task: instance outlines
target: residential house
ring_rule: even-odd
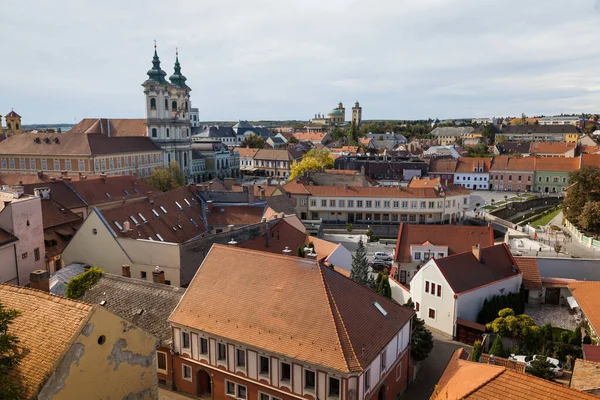
[[[419,223],[430,223],[453,222],[460,219],[464,208],[468,207],[469,196],[470,192],[458,187],[449,188],[439,184],[420,188],[398,187],[323,186],[302,184],[299,180],[294,180],[283,185],[284,190],[296,200],[296,208],[302,220],[306,219],[348,223],[398,224],[402,222]]]
[[[470,251],[473,246],[489,247],[494,245],[494,233],[491,226],[432,225],[421,225],[401,223],[395,248],[394,259],[398,264],[396,280],[405,285],[409,283],[418,270],[418,268],[433,258],[437,259]]]
[[[210,180],[214,178],[236,177],[240,175],[239,165],[240,161],[239,153],[228,149],[220,140],[208,139],[196,136],[192,136],[192,149],[204,157],[205,161],[205,170],[204,175],[197,178],[198,183]]]
[[[568,134],[570,137],[579,136],[580,132],[577,127],[570,125],[510,125],[502,127],[500,135],[507,141],[524,141],[529,142],[533,141],[548,142],[564,142]]]
[[[369,150],[377,150],[377,147],[374,139],[367,137],[363,137],[359,138],[359,145],[363,147],[364,149]]]
[[[373,144],[377,150],[386,150],[390,151],[395,149],[399,145],[403,145],[408,142],[406,137],[399,133],[389,132],[381,134],[375,133],[367,133],[365,137],[373,140]]]
[[[595,345],[591,344],[582,344],[583,359],[586,360],[597,362],[600,362],[600,346]]]
[[[520,157],[498,156],[492,159],[490,169],[490,176],[489,181],[492,190],[499,191],[532,191],[534,186],[536,158],[530,157]]]
[[[494,155],[504,155],[527,156],[529,155],[530,143],[528,142],[500,142],[495,144],[493,151]]]
[[[465,360],[468,355],[462,347],[454,352],[429,400],[441,400],[512,399],[533,399],[556,400],[570,399],[575,400],[589,400],[598,399],[595,396],[525,373],[517,372],[506,366],[489,363],[474,362]]]
[[[432,146],[427,149],[423,154],[424,157],[434,158],[435,157],[444,157],[446,158],[451,157],[457,159],[461,156],[454,146],[447,145],[445,146]]]
[[[597,146],[598,144],[591,135],[584,135],[579,138],[578,143],[581,146]]]
[[[596,396],[600,396],[600,375],[598,372],[600,369],[600,363],[592,361],[577,358],[574,363],[569,387],[576,390]]]
[[[83,133],[70,132],[66,133],[29,133],[25,135],[13,135],[0,143],[0,173],[22,173],[33,174],[51,172],[55,173],[74,172],[89,175],[107,174],[112,175],[126,175],[149,176],[154,169],[164,165],[163,151],[147,137],[133,137],[111,136],[100,133]]]
[[[489,180],[490,174],[491,158],[478,158],[462,157],[457,160],[457,164],[454,176],[454,184],[462,186],[468,189],[479,190],[487,190],[490,188],[490,184]]]
[[[233,149],[233,150],[239,153],[240,161],[240,171],[243,173],[248,173],[256,171],[256,169],[254,166],[254,157],[259,150],[260,149],[254,148],[243,148],[237,147]]]
[[[413,157],[391,156],[392,155],[378,156],[343,156],[334,160],[334,168],[337,170],[350,170],[359,171],[364,168],[366,176],[372,179],[381,180],[408,181],[414,176],[427,176],[429,165],[426,161]]]
[[[8,334],[14,334],[19,340],[19,347],[27,350],[20,353],[24,356],[15,371],[23,391],[23,399],[72,399],[119,398],[156,399],[158,395],[155,353],[157,339],[130,322],[118,317],[98,304],[94,305],[60,297],[44,292],[48,290],[48,273],[43,270],[33,272],[31,279],[33,289],[0,284],[0,298],[4,307],[17,310],[19,314],[8,327]]]
[[[446,146],[455,144],[457,139],[461,138],[473,132],[474,128],[469,126],[463,127],[437,127],[430,132],[430,135],[434,136],[437,140],[439,145]]]
[[[541,157],[536,159],[535,168],[535,173],[534,178],[535,182],[533,190],[537,192],[564,194],[563,193],[569,185],[568,180],[570,172],[578,170],[580,165],[580,158]]]
[[[539,125],[572,125],[580,128],[585,118],[578,116],[560,116],[554,116],[542,117],[538,120]]]
[[[159,341],[156,351],[156,369],[159,383],[170,386],[173,382],[172,378],[173,374],[172,333],[170,325],[167,320],[183,296],[185,289],[166,285],[160,282],[161,278],[161,272],[153,271],[153,282],[130,278],[130,266],[124,265],[122,269],[122,276],[104,273],[97,282],[83,292],[78,300],[95,305],[101,304],[104,308],[117,316],[156,337]]]
[[[260,149],[254,156],[254,167],[262,174],[268,176],[282,178],[288,177],[290,172],[292,163],[301,159],[302,154],[292,149],[281,149],[277,150],[273,149]]]
[[[523,278],[522,282],[526,292],[526,302],[530,304],[538,304],[542,303],[544,292],[538,264],[538,259],[530,257],[515,257],[519,270],[523,274]]]
[[[235,146],[239,146],[244,137],[243,134],[238,135],[231,126],[221,126],[217,125],[215,126],[207,126],[196,128],[192,128],[192,138],[197,140],[201,139],[210,140],[216,140],[220,141],[223,145],[231,147]]]
[[[45,259],[44,230],[42,214],[41,197],[33,195],[25,195],[22,187],[18,186],[10,187],[2,186],[0,190],[0,244],[0,282],[24,286],[29,284],[29,276],[31,272],[38,270],[45,270]]]
[[[209,395],[218,398],[234,397],[244,399],[366,399],[370,398],[393,399],[403,392],[410,380],[411,362],[409,357],[411,324],[414,311],[382,296],[314,260],[250,250],[230,246],[214,245],[203,262],[181,301],[169,319],[173,330],[175,382],[178,390],[197,396]],[[256,291],[261,292],[261,301],[256,301]]]
[[[193,182],[196,183],[201,182],[206,173],[206,157],[196,150],[192,150],[192,160],[191,165],[193,178]]]
[[[272,148],[275,149],[285,148],[287,146],[287,142],[283,136],[279,134],[278,135],[271,137],[270,137],[266,140],[266,144]]]
[[[568,288],[571,294],[574,298],[580,309],[583,316],[587,322],[592,338],[597,342],[600,338],[600,282],[596,281],[568,281]]]
[[[454,175],[456,170],[457,162],[456,158],[448,159],[438,159],[434,158],[430,160],[428,176],[438,178],[445,184],[454,184]]]
[[[522,282],[522,274],[518,269],[517,264],[506,244],[501,244],[484,248],[475,246],[469,251],[440,258],[432,258],[419,269],[410,282],[410,291],[418,317],[424,319],[426,324],[461,341],[470,336],[481,332],[473,332],[471,325],[476,320],[485,299],[490,299],[495,295],[518,293]]]
[[[322,144],[324,145],[331,141],[331,135],[327,132],[294,132],[293,135],[299,142],[304,142],[304,141],[312,143],[313,145]]]
[[[550,157],[575,157],[575,153],[577,145],[577,141],[573,142],[531,142],[529,153],[531,156]]]

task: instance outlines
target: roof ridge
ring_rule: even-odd
[[[291,257],[286,255],[258,250],[251,249],[235,246],[226,245],[218,243],[214,243],[211,248],[211,249],[215,247],[218,248],[228,249],[234,251],[256,254],[260,254],[266,257],[270,257],[275,258],[292,260],[295,262],[300,262],[303,264],[314,266],[319,264],[315,261],[298,257]]]
[[[22,294],[31,295],[41,299],[46,299],[51,301],[57,303],[74,308],[81,309],[89,308],[88,312],[92,310],[93,306],[92,304],[75,299],[71,299],[66,297],[59,296],[52,293],[30,287],[18,286],[6,283],[0,283],[0,290],[6,290],[14,293],[18,293]]]
[[[492,381],[496,379],[501,375],[507,372],[508,370],[507,368],[502,366],[496,365],[485,364],[483,365],[491,366],[499,368],[499,369],[498,373],[493,376],[492,378],[482,383],[474,389],[467,393],[463,396],[460,398],[466,398]],[[475,363],[472,361],[462,360],[458,360],[456,361],[460,362]],[[519,374],[522,375],[526,375],[524,374]]]
[[[186,289],[182,287],[175,286],[158,283],[151,281],[134,278],[124,277],[120,275],[112,274],[104,272],[99,281],[103,278],[122,282],[131,283],[131,282],[137,285],[155,288],[156,289],[170,292],[174,292],[185,291]]]

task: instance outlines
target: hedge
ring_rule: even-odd
[[[97,267],[93,267],[88,270],[82,274],[78,276],[73,278],[68,282],[65,294],[66,297],[72,299],[76,299],[83,295],[86,290],[87,290],[99,280],[103,273],[103,270]]]

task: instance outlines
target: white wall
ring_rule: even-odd
[[[505,280],[499,281],[489,285],[459,295],[457,299],[457,314],[456,318],[472,321],[476,321],[478,313],[480,312],[485,299],[490,299],[495,295],[499,295],[511,293],[518,293],[522,280],[522,275],[520,274]]]
[[[393,299],[400,304],[405,304],[411,297],[411,293],[405,288],[403,286],[392,279],[389,280],[391,289],[392,299]]]
[[[352,256],[351,252],[342,245],[339,245],[329,256],[326,261],[328,261],[336,266],[344,269],[350,271],[352,264]]]
[[[131,266],[131,276],[137,279],[141,279],[141,271],[146,271],[147,280],[152,280],[152,273],[157,265],[165,274],[165,280],[170,281],[171,286],[180,286],[180,248],[178,244],[172,243],[124,238],[117,238],[118,242],[128,255],[132,261]],[[116,274],[120,274],[120,265],[115,267],[119,272],[110,272]]]
[[[15,255],[15,243],[11,243],[4,246],[0,248],[0,283],[7,283],[15,285],[19,284],[18,283],[17,278],[17,261]]]

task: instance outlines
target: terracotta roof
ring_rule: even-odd
[[[44,229],[50,228],[65,224],[77,222],[82,222],[82,218],[72,212],[66,207],[52,199],[42,199],[41,203],[43,224]]]
[[[158,190],[151,186],[132,176],[108,176],[104,179],[99,176],[90,176],[88,179],[76,181],[71,183],[71,187],[78,195],[82,199],[91,206],[107,203],[144,197],[150,192],[158,192]]]
[[[474,254],[470,251],[434,260],[439,269],[453,290],[456,295],[494,282],[514,276],[519,274],[518,270],[512,268],[517,265],[516,264],[506,244],[502,244],[480,249],[482,262],[478,261]]]
[[[580,163],[580,158],[548,157],[536,157],[536,171],[564,172],[569,172],[574,171],[579,169]]]
[[[157,337],[161,340],[164,346],[172,342],[172,331],[167,319],[183,296],[185,289],[168,285],[114,275],[105,273],[92,287],[86,290],[79,299],[92,304],[98,304],[102,301],[106,301],[104,307],[115,314]]]
[[[478,158],[462,157],[457,160],[457,166],[455,172],[460,173],[474,173],[474,167],[483,167],[483,173],[489,172],[491,164],[491,158]]]
[[[17,113],[12,110],[7,114],[6,113],[5,117],[10,118],[22,118]]]
[[[322,141],[328,133],[326,132],[294,132],[293,135],[297,140],[302,141]]]
[[[315,261],[215,244],[208,253],[181,301],[169,319],[172,323],[186,326],[300,361],[345,373],[363,370],[414,315],[414,310],[400,305],[324,266],[319,266]],[[376,301],[387,313],[386,317],[373,305]],[[261,301],[256,301],[257,289],[261,294]],[[223,280],[224,275],[230,279]]]
[[[576,143],[556,142],[532,142],[530,146],[530,154],[534,155],[537,154],[563,154],[576,148]]]
[[[13,242],[18,241],[19,239],[8,232],[0,228],[0,245],[4,245]]]
[[[536,258],[526,257],[515,257],[515,260],[519,269],[523,274],[523,284],[526,289],[533,290],[538,290],[542,289],[542,283]]]
[[[397,239],[395,259],[399,262],[412,262],[410,250],[410,245],[417,245],[428,241],[435,245],[439,245],[448,246],[448,254],[452,255],[471,251],[472,247],[478,244],[482,247],[488,247],[494,245],[494,234],[491,226],[482,226],[440,225],[422,225],[401,223]]]
[[[369,138],[359,138],[360,145],[367,146],[371,143],[373,139]]]
[[[27,184],[23,184],[25,193],[33,196],[35,188],[41,188],[45,187],[50,189],[50,198],[71,210],[78,208],[86,207],[86,204],[66,182],[61,180],[56,180],[53,182],[43,182]]]
[[[187,186],[164,193],[154,193],[146,199],[134,200],[108,209],[104,209],[99,212],[107,223],[117,236],[148,240],[150,238],[155,241],[160,241],[159,234],[165,242],[182,243],[207,232],[202,216],[200,201],[196,199],[191,186]],[[122,232],[115,221],[123,227],[124,221],[129,221],[131,232]],[[146,222],[138,215],[140,214],[145,218]],[[136,218],[137,224],[130,217]],[[162,209],[166,209],[166,214]],[[154,211],[159,215],[157,217]]]
[[[260,149],[253,158],[256,160],[266,160],[287,161],[291,161],[295,159],[291,155],[288,150],[280,149],[282,150],[276,149]]]
[[[240,155],[240,157],[248,157],[253,158],[259,150],[260,149],[254,148],[236,147],[231,151],[238,151]]]
[[[600,152],[600,146],[596,145],[583,145],[579,147],[579,152],[585,154],[592,154]]]
[[[574,364],[572,375],[569,387],[583,392],[594,391],[597,395],[600,388],[600,363],[581,359],[577,359]]]
[[[596,362],[600,362],[600,346],[589,344],[583,344],[582,348],[583,350],[583,356],[585,360],[593,361]]]
[[[493,157],[490,170],[493,171],[517,171],[532,172],[535,170],[535,166],[536,158],[532,157],[518,157],[500,156],[496,156],[498,157]]]
[[[431,159],[430,162],[429,173],[454,173],[456,169],[457,163],[457,159]]]
[[[525,373],[525,363],[511,360],[505,358],[494,356],[492,362],[490,362],[490,355],[485,353],[484,352],[481,356],[480,362],[484,364],[491,364],[504,367],[519,373]]]
[[[44,229],[45,251],[47,257],[53,257],[61,254],[82,224],[82,220],[78,221],[72,222]]]
[[[234,225],[238,226],[254,224],[260,222],[265,210],[264,204],[256,205],[231,205],[223,204],[219,205],[215,204],[212,211],[206,213],[207,224],[212,227],[221,226]]]
[[[392,198],[406,198],[410,197],[425,198],[439,198],[444,196],[440,192],[434,188],[419,188],[397,187],[368,187],[350,186],[346,188],[345,186],[329,186],[303,185],[293,181],[287,183],[283,186],[286,191],[296,194],[303,194],[305,192],[314,196],[327,197],[369,197]],[[450,196],[456,194],[461,194],[469,192],[461,188],[454,187],[445,189],[445,195]]]
[[[435,178],[427,177],[421,178],[416,176],[412,178],[411,179],[408,186],[410,188],[425,188],[436,187],[436,188],[440,187],[441,181],[440,183],[440,178]]]
[[[593,166],[600,167],[600,154],[582,154],[581,157],[581,166]]]
[[[89,134],[87,137],[92,154],[96,155],[125,153],[138,152],[158,152],[162,150],[149,138],[141,136],[139,137],[108,137],[104,135],[96,134]]]
[[[35,398],[38,390],[52,373],[56,365],[62,358],[65,351],[69,348],[74,337],[78,335],[93,309],[91,305],[84,303],[52,295],[38,290],[8,285],[0,283],[0,297],[3,306],[22,312],[8,328],[8,332],[17,336],[20,342],[18,347],[25,349],[23,358],[19,366],[18,370],[24,390],[23,398]]]
[[[146,121],[145,119],[125,119],[87,118],[82,120],[69,131],[73,133],[82,134],[94,133],[108,135],[114,137],[147,136]]]
[[[600,282],[585,281],[575,281],[569,283],[568,286],[572,294],[579,305],[585,316],[596,333],[600,333]]]
[[[525,123],[528,125],[533,125],[541,119],[540,117],[534,117],[532,118],[525,118]],[[513,121],[511,120],[516,120],[519,122],[521,122],[521,118],[513,118],[508,122],[509,124]]]
[[[568,388],[568,387],[526,374],[513,371],[502,366],[471,362],[460,358],[463,349],[458,349],[452,356],[430,399],[435,400],[502,400],[506,399],[515,400],[562,400],[566,399],[581,400],[587,400],[598,399],[595,396]]]
[[[544,277],[541,279],[542,285],[543,287],[550,288],[566,288],[568,287],[570,283],[575,282],[577,281],[573,279],[563,278],[550,278]]]

